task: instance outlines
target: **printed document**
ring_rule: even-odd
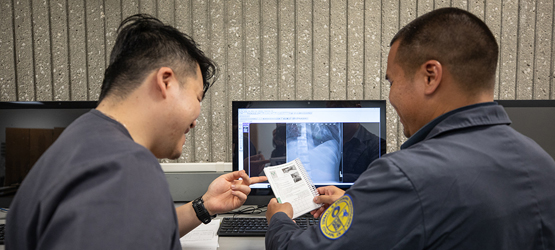
[[[280,165],[263,168],[276,198],[279,203],[289,202],[293,208],[293,219],[322,206],[322,204],[317,204],[313,202],[313,198],[318,195],[319,195],[310,177],[307,173],[299,159],[297,159]]]

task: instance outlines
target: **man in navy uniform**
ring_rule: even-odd
[[[387,155],[373,162],[346,193],[335,187],[322,187],[318,189],[321,196],[315,198],[315,202],[324,204],[323,208],[311,212],[316,217],[320,216],[320,224],[303,231],[291,221],[292,207],[288,203],[280,204],[274,199],[270,201],[266,215],[269,221],[266,243],[266,249],[519,249],[555,249],[555,162],[538,144],[512,129],[509,118],[502,107],[493,102],[498,46],[493,35],[484,22],[467,11],[454,8],[437,9],[419,17],[400,30],[391,41],[386,76],[391,85],[389,99],[404,126],[404,133],[409,139],[401,146],[401,150]]]

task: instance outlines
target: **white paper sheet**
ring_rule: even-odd
[[[220,219],[215,219],[217,220],[213,220],[208,224],[202,224],[181,238],[180,240],[183,250],[216,250],[218,247],[218,237],[217,233],[220,223]]]

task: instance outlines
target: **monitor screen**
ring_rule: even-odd
[[[498,103],[503,106],[509,117],[512,122],[510,126],[519,132],[532,139],[536,142],[549,154],[555,159],[555,131],[553,128],[553,124],[555,124],[555,100],[497,100]]]
[[[2,148],[0,162],[0,185],[8,186],[14,184],[20,183],[27,173],[42,154],[56,139],[63,130],[66,127],[78,117],[96,107],[96,101],[51,101],[49,102],[0,102],[0,141]]]
[[[262,176],[264,167],[277,165],[297,159],[301,161],[316,186],[335,185],[345,189],[351,186],[358,177],[368,166],[371,162],[385,154],[386,150],[386,131],[385,114],[386,102],[382,100],[376,101],[360,100],[362,101],[236,101],[232,102],[233,120],[233,170],[245,170],[249,176]],[[251,185],[251,195],[264,194],[271,194],[268,182]]]

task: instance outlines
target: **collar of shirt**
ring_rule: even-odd
[[[480,103],[462,107],[448,112],[436,118],[420,129],[405,142],[401,147],[401,149],[405,149],[419,142],[449,130],[466,127],[480,125],[505,124],[510,124],[511,122],[503,108],[495,102],[487,102],[485,103]],[[461,119],[447,119],[450,120],[446,124],[442,124],[441,128],[436,128],[438,125],[449,117],[470,110],[488,106],[492,106],[488,112],[482,113],[478,113],[474,115],[462,117]]]

